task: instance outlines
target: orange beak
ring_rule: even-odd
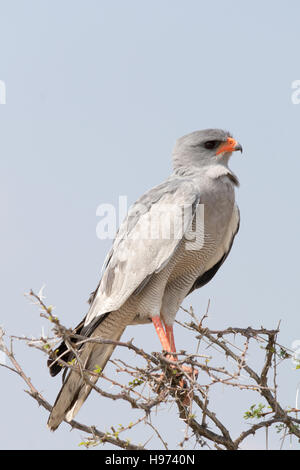
[[[218,155],[224,152],[229,152],[238,151],[238,150],[242,152],[243,150],[241,145],[234,139],[230,137],[228,137],[227,141],[221,144],[218,149],[216,153],[216,155]]]

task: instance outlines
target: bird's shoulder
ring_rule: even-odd
[[[144,215],[157,205],[161,204],[165,208],[167,209],[167,205],[187,206],[200,202],[201,190],[192,178],[186,177],[181,177],[176,175],[172,175],[163,182],[147,191],[135,201],[129,209],[127,214],[124,220],[120,226],[116,236],[115,242],[119,239],[123,239],[125,234],[130,234],[142,216]]]

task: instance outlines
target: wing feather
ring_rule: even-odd
[[[89,324],[94,318],[107,312],[117,310],[129,297],[139,287],[146,284],[151,275],[163,268],[174,254],[182,238],[191,224],[197,206],[200,200],[200,194],[190,182],[182,178],[171,177],[164,183],[150,190],[137,201],[130,209],[116,236],[112,249],[108,255],[105,269],[97,290],[93,297],[91,306],[84,325]]]

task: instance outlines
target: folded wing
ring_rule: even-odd
[[[188,181],[176,178],[171,178],[164,183],[150,190],[144,195],[131,207],[126,218],[120,227],[111,250],[108,256],[103,276],[93,298],[91,306],[85,321],[85,326],[89,325],[94,319],[108,312],[116,310],[141,286],[145,285],[152,274],[159,272],[168,262],[173,255],[192,221],[196,208],[200,201],[200,194]]]

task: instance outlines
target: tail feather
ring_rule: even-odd
[[[92,389],[92,387],[86,383],[82,377],[80,371],[70,370],[68,375],[57,397],[47,423],[48,427],[53,431],[60,425],[63,420],[71,421],[75,416],[88,396]],[[92,371],[97,368],[103,370],[113,351],[115,346],[106,344],[87,342],[79,352],[80,362],[84,369]],[[131,316],[125,315],[120,311],[116,311],[108,314],[89,337],[95,338],[96,337],[118,341],[126,327],[132,320]],[[89,376],[89,381],[95,384],[99,377]]]
[[[50,375],[53,377],[60,373],[63,368],[59,363],[58,358],[68,362],[72,360],[74,356],[72,352],[68,348],[64,341],[60,343],[60,344],[56,350],[55,357],[50,356],[47,362],[49,369]],[[82,334],[82,330],[84,329],[84,324],[86,317],[73,329],[72,334]],[[74,344],[77,343],[75,339],[71,337],[70,342]]]

